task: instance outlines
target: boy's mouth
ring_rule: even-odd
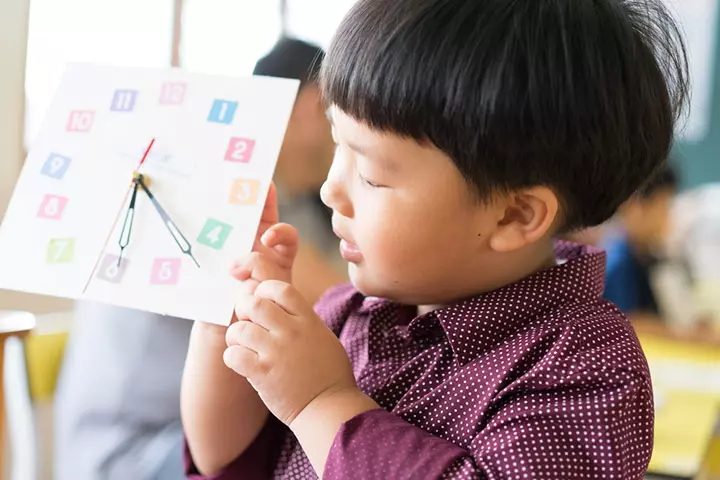
[[[357,246],[348,242],[341,238],[340,244],[340,248],[341,256],[347,261],[351,263],[357,263],[361,262],[363,257],[361,252]]]
[[[338,238],[340,238],[340,243],[339,247],[341,255],[345,260],[351,263],[358,263],[362,261],[363,257],[362,253],[357,245],[354,244],[345,239],[343,235],[339,233],[337,229],[333,227],[333,231]]]

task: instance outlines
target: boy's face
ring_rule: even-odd
[[[349,275],[355,286],[366,295],[389,298],[402,303],[421,305],[439,304],[473,295],[497,286],[515,253],[498,253],[492,245],[492,239],[506,215],[506,207],[499,202],[483,206],[473,195],[462,175],[449,158],[436,148],[394,135],[375,131],[333,108],[333,135],[337,145],[335,159],[321,193],[324,201],[334,211],[333,226],[341,241],[341,250],[349,265]]]

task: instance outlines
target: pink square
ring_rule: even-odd
[[[181,263],[181,260],[176,258],[159,258],[154,261],[151,276],[151,284],[162,285],[174,285],[178,283]]]
[[[247,138],[231,138],[225,157],[226,161],[242,163],[248,163],[251,159],[255,144],[255,141]]]
[[[169,105],[179,105],[183,103],[187,85],[184,83],[179,83],[170,82],[163,84],[160,99],[160,104]]]
[[[89,132],[93,124],[95,112],[91,111],[72,111],[70,114],[67,125],[67,131],[74,132]]]
[[[52,195],[45,195],[38,211],[38,217],[47,219],[58,220],[61,218],[69,198]]]

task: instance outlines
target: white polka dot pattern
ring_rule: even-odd
[[[412,308],[377,299],[367,299],[347,285],[331,291],[318,305],[318,311],[346,346],[360,388],[383,408],[363,414],[346,423],[338,434],[328,457],[324,479],[510,478],[555,479],[641,479],[651,457],[653,433],[653,406],[650,379],[646,361],[633,330],[618,309],[602,300],[605,254],[567,243],[558,244],[559,265],[520,282],[414,319]],[[318,478],[291,432],[284,430],[276,444],[280,452],[271,477],[287,479]],[[245,478],[241,470],[230,467],[221,478]]]

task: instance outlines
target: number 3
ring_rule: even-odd
[[[256,203],[259,186],[259,181],[255,180],[245,180],[239,179],[234,182],[231,189],[231,193],[229,201],[231,204],[244,205],[250,205]]]

